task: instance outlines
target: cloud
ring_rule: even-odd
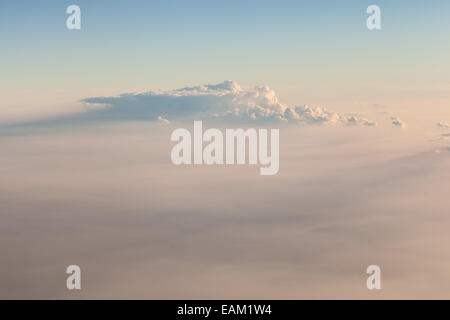
[[[387,271],[381,280],[393,289],[381,290],[379,298],[427,298],[440,299],[449,298],[450,264],[442,255],[450,249],[448,204],[450,150],[440,147],[438,152],[416,143],[408,145],[409,138],[389,140],[391,133],[379,129],[374,136],[372,130],[327,128],[318,131],[313,128],[286,130],[283,135],[282,171],[268,181],[257,174],[257,168],[250,166],[174,166],[169,159],[167,129],[151,130],[147,124],[120,123],[77,130],[65,127],[54,134],[44,132],[25,137],[2,137],[0,190],[1,226],[6,232],[0,232],[0,250],[4,257],[0,271],[0,299],[73,299],[73,294],[62,285],[65,267],[76,262],[89,276],[89,284],[80,291],[82,299],[200,299],[204,298],[225,299],[320,299],[372,299],[374,293],[366,289],[364,272],[367,265],[375,263]]]
[[[403,128],[406,128],[406,124],[402,120],[395,116],[393,116],[391,117],[392,123],[392,125]]]
[[[258,86],[250,90],[244,90],[234,81],[226,81],[215,85],[207,85],[188,87],[165,91],[160,90],[140,93],[129,93],[108,97],[92,97],[81,100],[87,107],[89,111],[82,116],[83,118],[121,120],[157,120],[161,117],[176,120],[211,119],[252,122],[277,122],[294,123],[304,125],[339,125],[376,126],[374,122],[356,115],[346,115],[337,113],[322,107],[298,106],[290,106],[280,103],[274,91],[266,86]]]
[[[446,123],[440,122],[439,121],[436,125],[440,128],[445,129],[450,129],[450,125]]]
[[[164,124],[170,124],[170,121],[160,116],[159,115],[157,119],[159,123]]]

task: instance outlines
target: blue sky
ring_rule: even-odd
[[[389,99],[400,96],[433,96],[446,95],[445,87],[450,85],[449,53],[450,5],[449,1],[358,1],[75,1],[1,1],[0,14],[2,75],[0,81],[2,92],[42,92],[63,91],[78,92],[81,99],[95,88],[121,92],[134,89],[157,88],[167,89],[233,80],[244,86],[271,85],[288,103],[303,98],[305,103],[327,103],[350,99],[373,100],[378,97]],[[370,31],[365,27],[366,9],[369,4],[378,4],[382,11],[382,31]],[[71,4],[80,5],[82,12],[82,30],[70,31],[65,28],[66,7]]]

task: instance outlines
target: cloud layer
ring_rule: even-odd
[[[32,135],[3,137],[0,152],[2,175],[0,182],[0,211],[1,215],[0,250],[3,265],[0,269],[0,299],[73,299],[75,293],[79,299],[349,299],[374,298],[374,292],[366,289],[366,267],[375,263],[382,268],[382,288],[375,298],[418,299],[449,299],[450,270],[450,224],[448,192],[450,185],[450,148],[424,148],[404,134],[394,138],[391,132],[353,127],[343,130],[330,126],[321,129],[292,127],[283,129],[280,173],[267,179],[259,175],[256,166],[174,166],[169,159],[171,145],[168,139],[170,128],[146,123],[116,123],[102,126],[89,126],[82,131],[64,127],[52,134],[46,131]],[[65,268],[72,263],[82,267],[82,290],[76,293],[67,290]]]
[[[207,85],[188,87],[166,91],[150,91],[142,93],[130,93],[107,97],[92,97],[81,100],[87,105],[89,111],[80,117],[96,119],[129,120],[147,119],[152,120],[165,119],[170,120],[215,119],[233,121],[265,122],[270,121],[292,123],[307,125],[313,124],[324,125],[352,125],[373,126],[377,124],[357,115],[346,115],[337,113],[321,107],[299,106],[290,106],[280,103],[274,91],[266,86],[257,86],[251,90],[244,90],[236,82],[226,81],[215,85]]]

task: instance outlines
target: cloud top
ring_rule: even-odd
[[[373,126],[377,124],[357,115],[346,115],[337,113],[322,107],[298,106],[289,106],[281,103],[272,89],[266,86],[258,86],[250,90],[244,90],[235,81],[226,81],[218,84],[187,87],[165,91],[160,90],[140,93],[130,93],[107,97],[92,97],[81,100],[88,106],[88,115],[96,119],[136,120],[141,119],[158,120],[159,117],[170,120],[216,119],[226,121],[265,122],[270,121],[292,123],[307,125],[313,124],[322,125],[352,125]]]

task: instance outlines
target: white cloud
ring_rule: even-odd
[[[439,121],[436,125],[440,128],[445,129],[450,129],[450,125],[446,123],[440,122]]]
[[[235,81],[227,81],[214,85],[207,85],[188,87],[166,91],[152,91],[140,93],[131,93],[108,97],[92,97],[81,100],[89,106],[102,106],[102,109],[95,108],[82,117],[87,119],[90,115],[96,119],[134,120],[141,119],[159,120],[167,118],[179,120],[187,120],[209,118],[232,121],[257,121],[261,122],[272,121],[294,123],[305,125],[315,124],[320,125],[342,125],[375,126],[376,123],[356,115],[346,115],[337,113],[321,107],[299,106],[289,106],[281,103],[273,90],[266,86],[257,86],[251,90],[244,90]]]
[[[159,123],[164,124],[170,124],[170,121],[169,120],[164,118],[160,116],[159,115],[157,119]]]
[[[403,128],[406,128],[406,126],[405,122],[398,118],[399,117],[393,116],[391,118],[392,122],[392,125]]]

